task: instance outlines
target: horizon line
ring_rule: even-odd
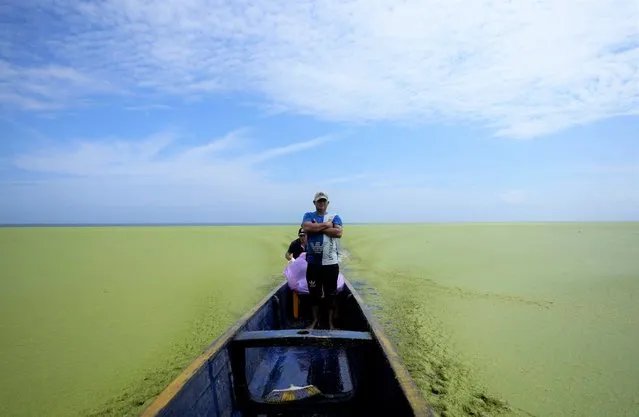
[[[0,223],[0,228],[39,227],[146,227],[194,226],[219,226],[223,227],[234,226],[292,226],[299,227],[296,223],[274,222],[34,222],[32,223]],[[497,224],[530,223],[638,223],[639,219],[635,220],[503,220],[483,221],[479,220],[475,221],[416,221],[404,222],[400,221],[390,222],[349,222],[350,225],[393,225],[446,224]]]

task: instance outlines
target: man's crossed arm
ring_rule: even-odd
[[[341,238],[343,231],[341,218],[337,216],[331,220],[320,223],[315,222],[315,220],[309,221],[307,220],[302,223],[303,230],[307,233],[322,233],[327,235],[331,237]]]
[[[335,237],[340,238],[342,237],[343,230],[341,225],[335,225],[330,221],[322,223],[304,222],[302,225],[302,227],[306,233],[322,233],[327,235],[331,237]]]
[[[330,237],[342,238],[342,232],[343,230],[341,225],[334,225],[333,227],[329,227],[322,232]]]
[[[305,221],[302,225],[303,230],[307,233],[319,233],[323,232],[328,229],[333,227],[333,225],[332,221],[329,221],[321,223],[317,223],[313,221]]]

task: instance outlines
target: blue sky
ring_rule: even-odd
[[[0,223],[99,222],[298,222],[311,206],[312,195],[321,189],[329,194],[332,209],[347,222],[410,221],[639,220],[639,43],[636,35],[639,12],[635,0],[584,2],[575,0],[498,2],[480,1],[228,1],[183,0],[146,1],[118,0],[50,2],[11,0],[0,5],[0,173]]]

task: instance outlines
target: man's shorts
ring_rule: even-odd
[[[309,263],[307,266],[306,275],[307,282],[312,305],[319,305],[323,294],[326,300],[332,305],[334,302],[337,289],[337,284],[339,273],[339,264],[327,265],[318,265]]]

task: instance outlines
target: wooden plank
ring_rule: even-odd
[[[261,331],[249,331],[239,333],[233,340],[234,346],[243,347],[294,346],[340,346],[357,344],[372,341],[374,336],[369,332],[364,332],[340,330],[306,330],[291,329],[287,330]]]

